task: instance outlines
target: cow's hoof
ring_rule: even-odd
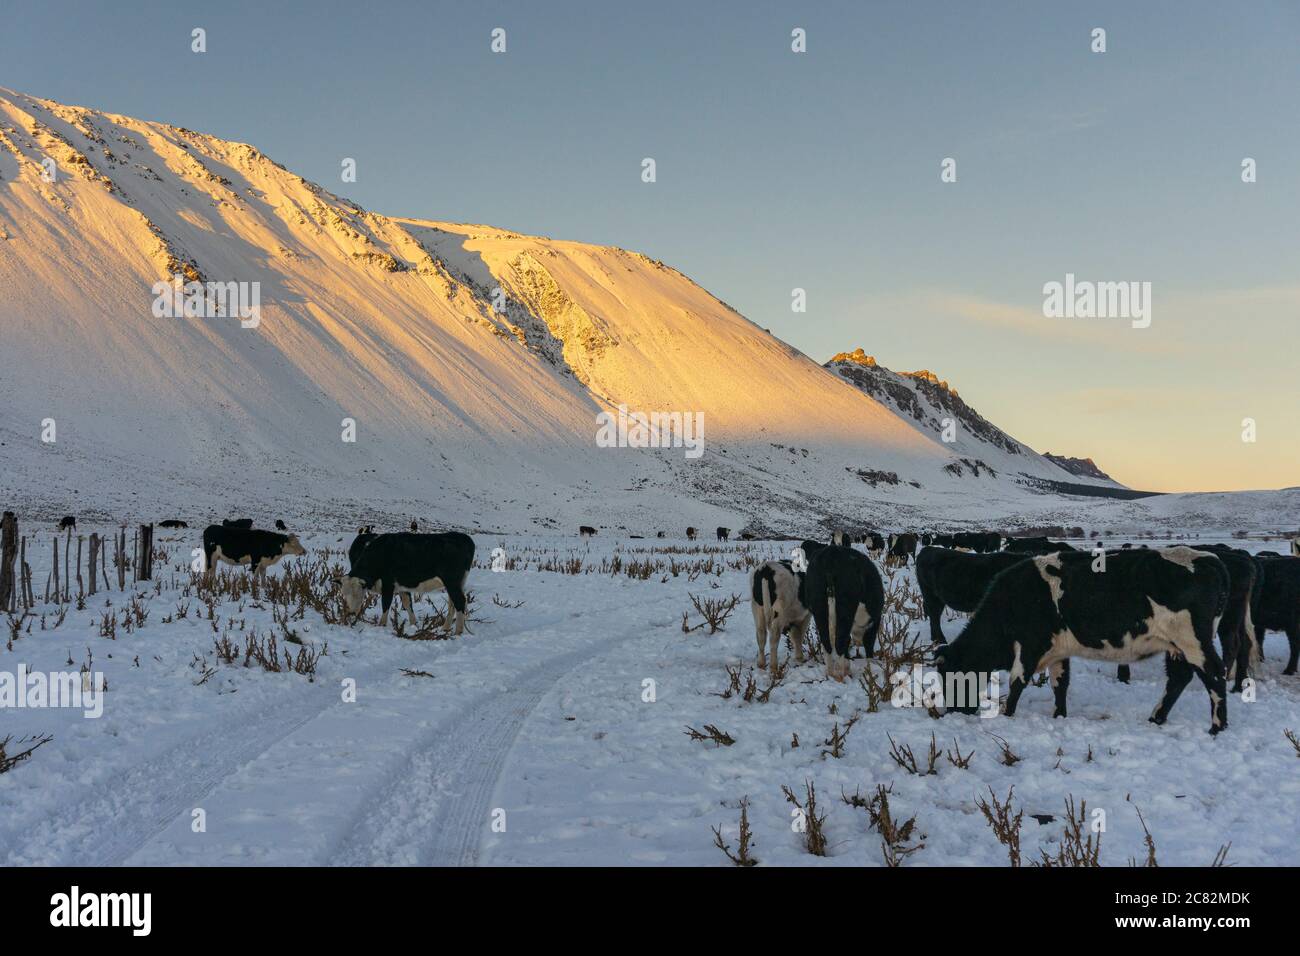
[[[1166,718],[1154,714],[1149,718],[1149,722],[1158,725],[1162,725],[1166,722]]]
[[[1297,668],[1292,667],[1284,670],[1282,675],[1295,675],[1297,672]]]
[[[1067,716],[1065,711],[1062,710],[1058,711],[1054,711],[1053,716],[1054,719],[1059,718],[1064,718]]]

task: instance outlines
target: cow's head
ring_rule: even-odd
[[[341,592],[345,605],[350,613],[359,614],[365,607],[369,585],[360,577],[352,574],[341,577]]]
[[[286,555],[294,555],[301,556],[307,554],[306,550],[300,543],[296,534],[290,534],[282,547],[282,553]]]

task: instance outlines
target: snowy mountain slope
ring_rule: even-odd
[[[1050,481],[1092,484],[1118,488],[1124,487],[1095,468],[1091,472],[1066,465],[1078,460],[1042,455],[1008,435],[969,406],[948,383],[929,371],[895,372],[877,363],[874,357],[857,348],[851,353],[839,353],[825,363],[825,367],[886,406],[932,440],[942,442],[960,458],[952,468],[970,473],[983,470],[985,466],[999,472],[1028,475]],[[945,425],[951,422],[951,441],[944,441]]]
[[[418,516],[435,524],[502,530],[569,528],[580,522],[637,533],[713,524],[795,532],[819,523],[896,525],[939,520],[985,524],[1054,513],[1074,502],[1012,480],[1017,471],[1060,480],[1062,470],[1033,454],[1004,453],[1013,468],[980,444],[945,446],[899,410],[806,358],[664,264],[625,250],[526,236],[498,228],[380,216],[301,178],[246,144],[0,89],[0,499],[31,514],[87,513],[129,521],[179,515],[196,521],[241,510],[263,521],[282,516],[354,523]],[[622,404],[634,411],[702,414],[705,452],[597,446],[597,414]],[[253,328],[209,295],[213,318],[160,315],[156,283],[178,274],[192,282],[255,284],[260,310]],[[997,473],[975,472],[961,458],[985,460]]]

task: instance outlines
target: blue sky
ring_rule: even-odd
[[[531,233],[623,246],[666,261],[816,360],[860,346],[894,369],[932,368],[997,425],[1042,450],[1089,456],[1127,484],[1166,491],[1300,485],[1300,279],[1296,254],[1300,217],[1300,5],[1293,3],[860,3],[219,3],[1,3],[0,84],[39,96],[164,121],[255,144],[284,165],[381,213],[493,223]],[[1139,331],[1120,319],[1044,319],[1042,286],[1070,272],[1088,280],[1152,282],[1153,324]],[[339,183],[341,158],[358,160],[358,182]],[[489,52],[492,28],[507,30],[507,53]],[[207,30],[208,53],[190,52],[192,28]],[[939,163],[957,159],[957,183],[940,183]],[[792,28],[807,29],[807,53],[790,52]],[[1241,183],[1242,158],[1258,161],[1258,182]],[[807,289],[808,312],[791,312],[791,289]],[[1107,29],[1107,52],[1090,52],[1092,28]],[[658,182],[641,183],[640,161],[655,158]],[[1258,441],[1241,442],[1242,419],[1257,420]]]

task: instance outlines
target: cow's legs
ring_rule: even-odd
[[[1170,711],[1193,675],[1193,668],[1183,657],[1167,654],[1165,660],[1167,680],[1162,698],[1149,719],[1152,723],[1164,724]]]
[[[1300,662],[1300,621],[1293,621],[1286,631],[1287,636],[1290,646],[1290,654],[1288,663],[1282,674],[1289,675],[1297,674],[1297,667]]]
[[[804,644],[809,623],[809,619],[805,618],[801,623],[795,625],[791,631],[791,637],[793,648],[794,659],[796,663],[803,663],[805,659],[804,650]]]
[[[454,633],[459,636],[463,633],[466,619],[467,600],[465,594],[460,585],[451,584],[449,583],[446,588],[450,604],[454,611]]]
[[[759,670],[766,668],[766,649],[769,642],[768,630],[761,605],[754,608],[755,637],[757,648],[757,656],[756,665]]]
[[[1054,691],[1054,718],[1063,718],[1067,716],[1067,708],[1066,704],[1070,679],[1070,660],[1066,659],[1054,664],[1049,667],[1049,678]]]
[[[404,591],[401,595],[402,603],[408,614],[412,626],[418,626],[417,618],[413,608],[413,602],[411,593]]]
[[[1017,677],[1011,680],[1004,713],[1009,717],[1014,715],[1020,695],[1028,684],[1023,678]]]
[[[390,582],[386,581],[382,583],[381,592],[381,602],[382,610],[380,622],[380,627],[386,627],[390,608],[392,604],[394,595],[394,585]]]

